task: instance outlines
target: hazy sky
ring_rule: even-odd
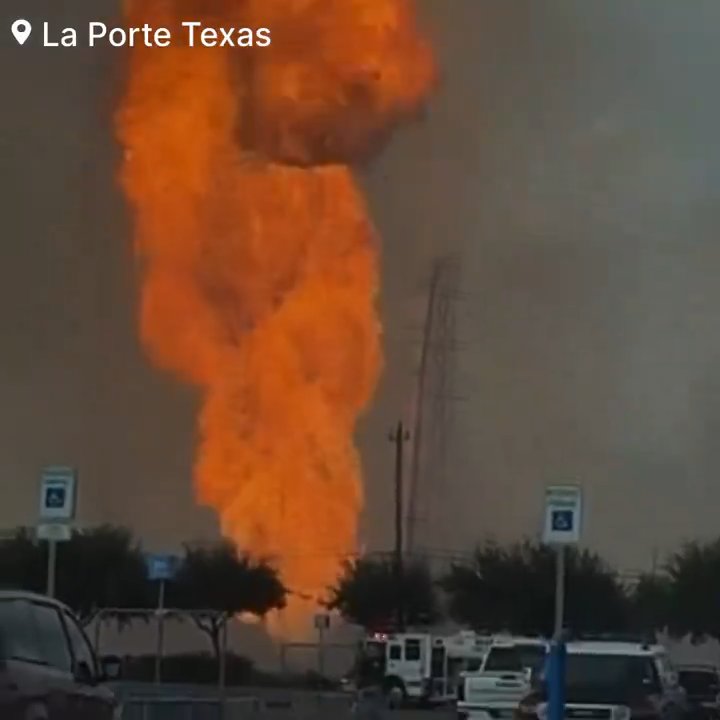
[[[586,540],[626,567],[649,564],[653,546],[663,548],[683,537],[715,533],[720,453],[715,435],[720,421],[718,326],[720,250],[717,240],[720,106],[714,86],[720,59],[716,37],[720,8],[716,2],[502,2],[425,0],[426,17],[444,66],[445,83],[422,130],[400,137],[382,164],[383,179],[372,184],[377,217],[386,237],[385,295],[390,307],[410,289],[403,267],[414,246],[460,249],[463,260],[462,297],[457,301],[458,339],[456,385],[465,402],[456,404],[456,439],[448,478],[433,496],[437,517],[446,516],[437,544],[464,544],[487,531],[505,538],[540,529],[542,488],[546,482],[579,481],[587,492]],[[402,336],[404,321],[399,308],[388,314],[388,334]]]
[[[714,533],[720,454],[714,435],[720,428],[718,313],[720,254],[716,233],[720,111],[715,85],[720,56],[716,30],[720,17],[717,0],[567,1],[422,0],[423,12],[443,69],[443,82],[424,123],[402,133],[366,178],[372,206],[384,239],[383,298],[388,367],[375,405],[360,432],[368,477],[367,539],[375,547],[390,542],[392,454],[386,431],[409,408],[430,260],[447,249],[461,253],[463,276],[456,307],[457,324],[455,421],[450,470],[431,499],[437,519],[431,545],[466,546],[485,533],[512,538],[539,529],[543,484],[578,480],[587,488],[587,541],[627,567],[648,563],[653,546],[666,547],[682,537]],[[113,177],[117,158],[110,125],[121,53],[83,50],[58,52],[18,49],[5,30],[0,35],[0,79],[4,95],[0,123],[3,240],[0,244],[0,423],[4,454],[0,527],[34,520],[39,469],[48,462],[80,466],[82,521],[131,522],[155,547],[213,531],[212,513],[195,509],[190,482],[195,400],[188,390],[147,366],[135,334],[135,281],[127,216]],[[4,28],[21,13],[30,19],[101,20],[115,12],[113,2],[3,0],[0,19]]]

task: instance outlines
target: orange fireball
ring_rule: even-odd
[[[372,397],[381,367],[380,324],[374,307],[378,283],[378,244],[350,166],[374,153],[396,125],[416,113],[433,79],[432,56],[417,31],[410,0],[126,0],[126,24],[170,27],[176,39],[170,48],[135,47],[131,52],[128,85],[117,114],[118,135],[126,151],[121,182],[135,214],[135,247],[142,275],[141,340],[156,366],[200,387],[203,396],[195,474],[198,499],[218,511],[223,531],[243,549],[275,560],[287,585],[301,596],[322,597],[339,572],[339,560],[355,549],[358,516],[363,502],[360,461],[353,441],[356,420]],[[180,42],[180,22],[197,19],[212,27],[269,27],[273,35],[270,48],[190,48]]]

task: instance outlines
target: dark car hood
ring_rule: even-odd
[[[598,686],[568,686],[565,692],[565,702],[568,704],[591,705],[624,705],[628,706],[636,704],[643,698],[637,693],[627,689],[610,686],[606,687]]]

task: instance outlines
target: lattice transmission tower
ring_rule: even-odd
[[[407,490],[406,551],[411,554],[431,554],[431,546],[442,546],[443,528],[448,519],[447,489],[449,485],[449,459],[454,411],[452,405],[457,398],[455,391],[456,316],[455,307],[458,296],[460,277],[460,262],[456,255],[449,255],[438,258],[433,263],[427,297],[415,396],[411,454]]]

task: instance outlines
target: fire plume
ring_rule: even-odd
[[[374,305],[378,282],[378,244],[350,166],[371,156],[399,122],[409,119],[418,111],[435,75],[431,53],[417,31],[409,0],[125,0],[125,19],[129,26],[154,25],[178,31],[183,20],[203,21],[206,26],[268,27],[273,34],[270,48],[192,48],[177,42],[166,48],[135,47],[130,51],[128,84],[117,114],[117,132],[125,151],[121,182],[135,215],[135,247],[142,274],[140,337],[153,363],[201,389],[202,401],[195,477],[198,500],[217,509],[223,531],[244,550],[275,560],[287,586],[300,594],[321,597],[337,575],[339,559],[355,549],[358,516],[363,502],[360,462],[352,439],[356,420],[371,399],[381,366],[380,327]]]

